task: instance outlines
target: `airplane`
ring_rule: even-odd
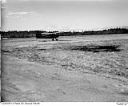
[[[36,38],[43,39],[41,38],[48,39],[52,39],[53,42],[54,40],[58,41],[58,38],[60,33],[59,32],[55,32],[49,33],[50,32],[46,32],[44,33],[36,33]]]

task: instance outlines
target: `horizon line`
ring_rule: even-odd
[[[48,30],[38,29],[24,30],[1,30],[0,28],[1,32],[17,31],[19,32],[22,31],[29,31],[27,32],[32,31],[43,31],[50,32],[51,31],[51,32],[55,31],[62,32],[77,32],[90,31],[101,31],[111,29],[128,29],[128,26],[123,26],[125,27],[117,27],[103,28],[95,30],[94,29],[90,30],[67,30],[69,31],[64,30]]]

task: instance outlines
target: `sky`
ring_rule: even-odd
[[[128,26],[128,0],[2,0],[2,30],[47,30],[70,31],[97,30],[114,27],[121,27]]]
[[[1,8],[0,10],[0,30],[1,28]],[[0,9],[1,7],[1,0],[0,1]]]

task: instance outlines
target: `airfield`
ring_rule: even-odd
[[[50,39],[41,39],[31,38],[21,39],[17,38],[13,39],[3,39],[2,42],[2,93],[1,91],[2,97],[2,101],[11,102],[65,102],[63,101],[70,102],[128,102],[128,34],[120,34],[116,35],[98,35],[76,36],[60,36],[58,41],[53,41]]]

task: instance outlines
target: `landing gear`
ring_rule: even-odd
[[[58,41],[57,37],[56,39],[55,37],[56,41]]]
[[[54,38],[52,38],[52,41],[54,41]]]
[[[56,40],[57,41],[59,40],[56,38],[52,38],[52,41]]]

